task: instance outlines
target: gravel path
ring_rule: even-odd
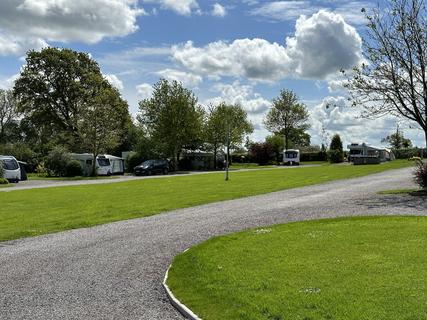
[[[360,178],[295,189],[179,210],[145,218],[119,222],[91,228],[75,230],[0,244],[0,319],[162,319],[183,319],[169,304],[161,285],[164,274],[173,257],[188,247],[211,237],[248,228],[292,221],[341,216],[383,214],[408,214],[427,215],[427,206],[425,198],[377,195],[376,191],[386,189],[412,187],[410,169],[401,169]]]

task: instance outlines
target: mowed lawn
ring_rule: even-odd
[[[216,201],[232,199],[286,189],[305,186],[339,179],[352,178],[411,165],[406,161],[396,161],[379,165],[360,166],[334,165],[289,169],[256,170],[244,172],[232,172],[230,181],[224,181],[224,173],[217,173],[188,176],[179,176],[157,179],[147,179],[105,184],[25,190],[6,192],[0,192],[0,241],[8,240],[54,232],[73,228],[86,227],[109,222],[153,215],[164,211],[193,206]]]
[[[209,320],[232,319],[237,320],[294,319],[317,320],[405,320],[427,319],[427,217],[367,217],[301,222],[256,229],[212,239],[195,247],[176,257],[169,272],[168,284],[177,298],[203,319]]]

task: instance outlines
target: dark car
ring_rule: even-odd
[[[145,175],[150,175],[160,173],[164,174],[168,174],[169,170],[169,162],[166,160],[147,160],[142,163],[134,168],[134,173],[136,176]]]

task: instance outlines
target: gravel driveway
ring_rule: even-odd
[[[295,189],[179,210],[145,218],[113,223],[101,226],[64,232],[0,244],[0,319],[11,319],[183,319],[169,303],[161,285],[164,274],[173,257],[188,247],[214,236],[248,228],[292,221],[341,216],[384,214],[406,214],[427,215],[427,206],[425,198],[377,195],[376,191],[386,189],[412,187],[410,169],[400,169],[360,178]]]

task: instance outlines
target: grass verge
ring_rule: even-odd
[[[82,227],[86,227],[104,223],[152,215],[169,210],[194,206],[217,201],[227,200],[326,182],[334,180],[358,177],[393,169],[409,166],[407,161],[394,161],[380,165],[354,166],[342,166],[330,165],[290,169],[257,170],[231,173],[229,182],[224,181],[224,173],[216,173],[188,176],[179,176],[157,179],[145,179],[107,184],[87,185],[41,189],[19,190],[8,192],[0,192],[0,241],[8,240]]]
[[[369,217],[365,218],[351,218],[294,223],[253,230],[209,240],[176,257],[169,272],[168,284],[178,299],[185,304],[203,319],[251,319],[255,320],[268,319],[303,319],[318,320],[322,319],[373,320],[426,319],[427,285],[427,239],[425,232],[427,225],[427,217]]]
[[[116,176],[103,176],[89,177],[85,176],[67,177],[59,177],[41,176],[33,173],[29,173],[28,175],[28,179],[31,180],[51,180],[68,181],[85,180],[89,180],[108,179],[116,179],[120,177]]]

